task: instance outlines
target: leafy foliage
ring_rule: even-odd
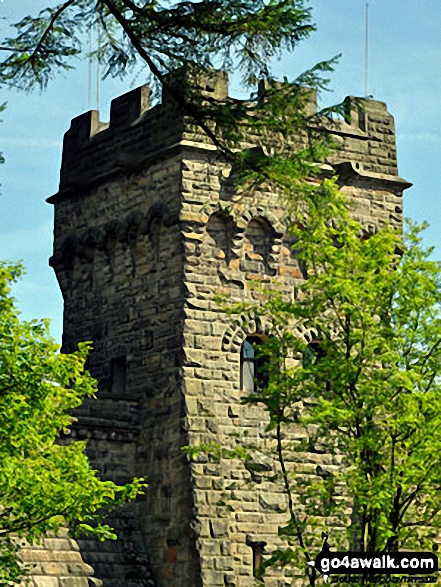
[[[284,48],[291,49],[312,31],[310,12],[302,0],[264,1],[222,0],[182,1],[172,4],[155,0],[142,1],[120,0],[68,0],[52,8],[46,8],[35,17],[27,16],[15,25],[16,36],[5,39],[2,49],[9,54],[1,65],[2,79],[27,86],[35,82],[44,85],[61,69],[70,67],[71,57],[79,55],[82,50],[82,34],[95,24],[100,27],[102,38],[101,59],[106,65],[108,74],[121,76],[135,64],[142,48],[156,68],[163,73],[186,64],[196,64],[203,67],[211,67],[215,64],[231,67],[233,62],[240,67],[246,81],[253,83],[268,66],[270,59]]]
[[[302,222],[293,223],[291,227],[299,260],[307,269],[307,276],[295,301],[285,299],[276,289],[259,291],[261,303],[229,307],[230,314],[250,312],[266,317],[272,325],[270,343],[259,345],[259,351],[268,357],[269,384],[246,397],[243,402],[263,405],[269,417],[268,433],[276,431],[278,457],[289,502],[291,521],[280,533],[289,543],[288,549],[276,552],[260,569],[276,564],[302,567],[300,553],[308,560],[320,549],[320,532],[326,527],[333,547],[367,552],[436,549],[441,523],[440,468],[441,436],[441,266],[430,258],[431,250],[421,249],[420,227],[410,225],[404,240],[396,230],[382,225],[372,234],[366,234],[361,225],[350,217],[350,206],[332,180],[324,180],[322,184],[304,192],[304,207],[307,211]],[[285,463],[302,460],[309,451],[330,453],[339,467],[317,466],[316,476],[298,477]],[[289,429],[294,425],[304,430],[304,440],[290,444]],[[315,570],[308,569],[311,585],[316,579]]]
[[[9,287],[21,274],[21,266],[0,264],[0,492],[1,496],[0,515],[0,584],[18,583],[23,571],[18,563],[16,537],[35,542],[64,525],[72,526],[78,532],[93,534],[101,539],[116,538],[111,528],[99,521],[105,512],[136,497],[146,487],[142,480],[137,479],[123,487],[100,479],[92,468],[84,452],[85,442],[60,441],[60,434],[68,439],[69,429],[74,419],[70,412],[87,397],[92,397],[96,391],[96,382],[83,368],[90,345],[83,343],[75,353],[68,355],[58,353],[59,348],[49,336],[47,322],[20,322]]]
[[[323,129],[323,118],[306,111],[311,95],[305,88],[322,89],[326,87],[326,73],[332,70],[335,60],[321,62],[289,83],[275,83],[270,70],[270,61],[284,49],[291,50],[314,31],[310,9],[303,0],[212,0],[171,2],[154,0],[68,0],[52,8],[45,8],[36,17],[27,16],[15,25],[15,35],[3,40],[0,49],[6,56],[0,64],[0,82],[13,85],[28,91],[37,85],[43,87],[60,71],[71,68],[74,59],[83,53],[85,33],[93,26],[98,32],[101,47],[95,52],[107,75],[122,77],[142,63],[149,73],[149,78],[156,89],[165,88],[183,114],[195,123],[228,158],[240,166],[245,162],[236,153],[238,144],[252,132],[259,134],[297,132],[319,134]],[[257,81],[261,80],[259,93],[252,93],[246,102],[202,96],[197,84],[198,72],[215,67],[241,72],[244,86],[254,91]],[[175,84],[167,74],[180,68],[194,73],[193,83]],[[329,121],[333,113],[348,114],[346,105],[339,105],[322,113]],[[264,168],[257,165],[259,173],[267,172],[268,164]],[[250,170],[252,161],[248,160],[245,169]],[[291,157],[286,149],[280,156]]]

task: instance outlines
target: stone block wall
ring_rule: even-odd
[[[177,537],[188,527],[191,508],[190,491],[177,491],[189,484],[189,476],[180,447],[184,444],[181,420],[184,408],[180,382],[182,299],[182,250],[179,227],[179,201],[176,195],[179,189],[180,154],[170,154],[166,160],[161,158],[143,171],[125,175],[125,189],[121,189],[121,178],[115,178],[76,197],[67,196],[56,211],[54,263],[65,302],[63,346],[68,353],[80,340],[92,340],[95,348],[90,358],[90,371],[100,382],[100,400],[86,402],[78,412],[80,423],[75,433],[79,438],[88,438],[90,458],[103,475],[125,483],[134,475],[148,476],[150,490],[145,525],[134,509],[131,516],[139,531],[146,534],[151,560],[175,557]],[[150,574],[141,564],[137,573],[131,569],[123,548],[120,573],[108,566],[101,571],[108,585],[152,585]],[[84,551],[84,557],[96,566],[97,548]],[[195,559],[188,553],[177,565],[178,576],[185,572],[180,568]],[[122,534],[120,541],[127,542],[131,539]],[[192,543],[188,540],[185,550],[192,549]]]
[[[102,582],[96,578],[92,567],[84,562],[77,542],[69,537],[65,528],[58,535],[45,538],[41,544],[31,546],[24,541],[22,545],[21,557],[24,564],[29,570],[30,580],[25,587],[102,587]]]
[[[149,90],[143,86],[113,101],[109,125],[101,123],[96,111],[75,118],[65,137],[59,192],[48,200],[55,205],[54,255],[51,260],[64,297],[64,351],[70,352],[80,340],[94,341],[89,367],[101,387],[98,400],[86,402],[79,411],[75,436],[89,439],[88,450],[93,463],[103,475],[124,483],[133,475],[146,476],[150,487],[145,497],[119,515],[120,538],[115,549],[80,541],[84,560],[92,566],[105,587],[250,587],[253,583],[253,545],[266,541],[268,553],[278,544],[277,528],[286,518],[283,488],[255,477],[252,489],[247,483],[251,475],[239,459],[191,463],[181,447],[212,441],[232,447],[242,438],[262,446],[262,469],[275,467],[264,454],[269,442],[264,436],[266,421],[260,408],[241,405],[240,348],[247,335],[264,334],[267,327],[258,316],[245,316],[234,324],[213,300],[217,293],[228,293],[235,301],[253,299],[252,283],[277,280],[286,294],[293,297],[304,276],[286,235],[284,204],[266,185],[240,198],[231,189],[230,168],[206,137],[187,124],[167,94],[162,103],[149,110]],[[375,226],[382,218],[401,226],[403,189],[409,185],[398,176],[393,119],[382,102],[364,101],[350,124],[342,121],[333,131],[340,147],[327,167],[338,171],[343,189],[354,199],[354,213],[367,226]],[[302,462],[293,465],[300,474],[314,474],[318,464],[331,468],[339,465],[330,456],[317,453],[302,455]],[[219,72],[199,81],[201,91],[222,99],[228,95],[226,74]],[[267,578],[267,587],[282,587],[290,583],[276,572]]]

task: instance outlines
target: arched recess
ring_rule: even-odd
[[[107,223],[104,228],[104,237],[103,241],[104,253],[110,271],[110,275],[112,275],[115,269],[116,245],[118,241],[118,236],[120,232],[120,224],[117,220],[113,220]]]
[[[294,328],[294,333],[305,345],[303,352],[295,357],[294,358],[301,361],[305,367],[310,364],[322,356],[323,347],[322,346],[322,333],[316,328],[305,327],[301,325]]]
[[[82,244],[80,256],[80,260],[82,271],[86,281],[88,282],[91,288],[93,288],[94,284],[96,264],[97,248],[100,243],[100,233],[98,229],[94,228],[90,228],[85,234],[82,240]]]
[[[140,233],[141,233],[144,221],[144,216],[139,210],[135,210],[128,214],[125,220],[125,237],[130,247],[135,246]]]
[[[271,324],[267,318],[258,316],[251,312],[238,315],[233,323],[228,326],[223,334],[221,348],[227,355],[227,360],[232,364],[236,377],[233,376],[233,387],[235,391],[231,397],[231,401],[235,404],[239,405],[243,396],[246,391],[245,379],[246,375],[244,371],[247,367],[247,359],[251,359],[255,368],[258,356],[246,357],[244,352],[247,348],[247,342],[251,343],[252,346],[260,340],[267,340],[271,335]],[[249,383],[253,378],[253,374],[249,370],[247,380]],[[250,392],[252,388],[248,385]]]
[[[150,230],[152,223],[160,219],[162,224],[166,227],[172,226],[173,222],[170,210],[166,204],[162,202],[155,202],[149,209],[145,215],[143,227],[144,227],[144,231],[148,234]]]
[[[148,231],[148,235],[150,243],[150,250],[149,255],[151,263],[151,269],[155,271],[158,269],[159,262],[160,258],[160,252],[161,244],[163,233],[162,216],[156,216],[150,219]]]
[[[282,238],[286,231],[286,229],[279,219],[269,210],[264,209],[261,207],[255,206],[250,208],[244,213],[238,217],[236,221],[237,225],[237,229],[233,243],[233,254],[238,257],[241,257],[244,235],[249,224],[254,219],[260,219],[265,224],[270,225],[274,237],[273,246],[280,245]]]
[[[143,225],[143,230],[148,236],[150,243],[150,252],[148,253],[151,271],[156,271],[160,268],[162,256],[167,254],[165,249],[163,240],[164,234],[164,229],[170,227],[173,223],[168,206],[162,202],[155,202],[146,213]]]
[[[135,210],[128,214],[125,220],[125,239],[128,245],[132,270],[132,277],[136,274],[138,267],[143,261],[146,255],[145,244],[143,241],[143,233],[144,216],[141,211]]]
[[[221,347],[224,352],[229,352],[236,353],[240,352],[241,346],[246,337],[256,335],[266,337],[270,335],[271,327],[270,321],[265,317],[260,317],[253,314],[243,314],[238,316],[233,324],[232,324],[226,329],[222,338],[222,343]]]
[[[294,327],[294,334],[299,338],[306,344],[310,344],[310,343],[319,339],[320,335],[319,331],[315,328],[305,327],[302,325],[298,325]]]
[[[293,278],[302,280],[307,279],[308,274],[306,265],[299,259],[299,250],[297,244],[297,239],[293,235],[285,234],[282,239],[281,243],[280,252],[278,260],[278,264],[280,275],[284,274],[288,275],[290,279]],[[298,283],[296,283],[295,288],[298,287]]]
[[[71,279],[74,267],[75,258],[79,255],[81,248],[80,238],[73,236],[68,236],[62,243],[60,247],[60,257],[63,268],[68,275],[69,280]]]
[[[205,227],[205,233],[202,252],[208,262],[216,262],[220,261],[228,265],[231,258],[233,238],[235,231],[235,223],[230,215],[223,211],[218,211],[211,214]]]
[[[275,261],[273,253],[273,247],[275,243],[276,236],[276,232],[270,223],[265,217],[253,217],[248,224],[243,235],[242,248],[242,269],[248,272],[263,274],[274,276],[276,272],[274,267]]]
[[[252,314],[244,314],[237,317],[234,323],[229,326],[225,331],[222,338],[222,343],[221,347],[223,352],[238,352],[243,342],[246,337],[256,335],[267,338],[272,334],[272,326],[270,320],[266,317],[259,317]],[[319,340],[321,336],[318,329],[311,328],[307,328],[301,325],[293,326],[293,334],[303,341],[307,345],[315,341]]]
[[[99,233],[96,229],[91,229],[83,234],[81,237],[71,236],[66,237],[62,242],[58,252],[55,255],[55,261],[56,265],[60,265],[63,269],[68,286],[71,287],[72,282],[79,280],[92,286],[93,282],[94,263],[96,251],[98,245]]]

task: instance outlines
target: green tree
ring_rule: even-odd
[[[274,286],[272,291],[260,290],[261,303],[229,307],[231,314],[247,311],[266,317],[273,326],[269,342],[258,347],[268,371],[269,383],[246,397],[244,402],[263,405],[269,417],[268,434],[273,435],[282,478],[288,498],[290,521],[279,533],[288,541],[287,548],[277,551],[261,568],[262,574],[268,566],[289,564],[301,569],[320,552],[323,529],[328,533],[330,544],[340,550],[379,552],[437,550],[441,520],[441,265],[430,258],[431,251],[421,248],[420,228],[411,226],[403,239],[396,229],[383,226],[369,236],[350,215],[350,206],[332,181],[327,180],[304,195],[303,205],[307,212],[302,221],[291,224],[291,231],[296,239],[296,252],[308,273],[295,301],[284,299]],[[341,462],[340,467],[317,467],[316,474],[305,479],[295,475],[295,462],[303,462],[309,450],[326,452]],[[304,440],[293,445],[289,430],[294,425],[304,429]],[[309,582],[315,584],[317,572],[309,566]],[[360,577],[360,584],[371,583],[372,577]],[[391,579],[383,576],[383,585]]]
[[[303,0],[264,1],[260,0],[204,0],[199,2],[185,1],[171,2],[154,0],[68,0],[53,7],[42,10],[37,17],[26,16],[15,26],[17,33],[15,37],[5,39],[0,49],[10,55],[2,62],[2,74],[5,81],[29,84],[36,82],[43,85],[61,69],[69,68],[72,57],[81,54],[84,44],[81,35],[93,25],[100,28],[102,38],[100,56],[110,75],[124,75],[141,57],[158,79],[168,71],[186,64],[211,67],[216,63],[231,66],[234,59],[248,82],[253,82],[264,72],[268,72],[268,61],[284,48],[291,49],[314,29],[311,23],[310,12]]]
[[[15,25],[16,35],[3,41],[0,48],[7,56],[1,64],[1,78],[5,83],[20,84],[27,89],[36,83],[43,86],[61,69],[70,69],[72,58],[81,54],[84,48],[83,34],[93,25],[99,29],[101,41],[99,57],[109,75],[124,75],[142,59],[155,78],[162,83],[167,72],[185,65],[194,65],[207,68],[212,66],[239,67],[246,83],[253,83],[263,75],[269,76],[269,61],[284,48],[291,49],[314,30],[309,9],[303,0],[266,1],[260,0],[228,0],[179,1],[173,4],[167,1],[149,0],[68,0],[53,7],[44,9],[35,17],[27,16]]]
[[[165,88],[185,116],[205,132],[223,154],[237,162],[240,157],[235,156],[236,145],[252,128],[260,132],[276,131],[286,134],[298,130],[317,135],[317,129],[323,125],[323,117],[307,114],[304,107],[309,97],[304,87],[319,88],[327,84],[322,75],[332,69],[334,60],[321,62],[289,83],[276,84],[271,73],[271,60],[285,50],[292,50],[315,30],[311,17],[311,11],[304,0],[225,0],[179,1],[173,4],[166,0],[68,0],[51,8],[44,9],[35,17],[27,16],[15,25],[15,35],[0,42],[0,51],[5,57],[0,63],[0,82],[29,91],[36,86],[44,87],[61,70],[71,69],[74,58],[84,54],[85,34],[94,26],[100,39],[100,47],[94,53],[102,65],[106,75],[123,76],[141,65],[156,89]],[[197,72],[215,67],[242,73],[243,88],[252,90],[248,102],[229,99],[220,101],[201,94],[197,85]],[[168,74],[181,67],[196,73],[192,83],[174,84]],[[263,169],[254,161],[247,161],[247,168]],[[259,94],[255,92],[257,80],[262,81]],[[311,145],[320,146],[316,140]]]
[[[100,522],[102,516],[116,506],[135,498],[146,486],[139,478],[126,485],[117,485],[110,481],[102,481],[91,467],[84,450],[85,442],[67,440],[74,418],[70,413],[87,397],[93,397],[96,391],[96,382],[83,367],[90,345],[82,344],[77,352],[69,355],[59,353],[59,346],[49,337],[47,321],[21,321],[10,293],[11,284],[18,279],[22,271],[20,266],[1,263],[0,268],[0,557],[0,581],[2,585],[18,583],[24,571],[19,563],[17,538],[23,538],[32,543],[66,525],[74,531],[96,535],[101,539],[115,538],[112,528]]]

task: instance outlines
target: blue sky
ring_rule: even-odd
[[[78,60],[78,70],[62,75],[42,93],[38,91],[30,94],[2,89],[0,100],[9,102],[0,129],[0,149],[6,158],[6,164],[0,167],[0,258],[11,260],[23,259],[28,272],[14,291],[22,314],[26,319],[49,317],[52,323],[51,331],[55,338],[61,339],[62,317],[62,299],[54,274],[48,263],[52,248],[53,208],[44,200],[57,191],[63,134],[69,127],[71,118],[88,109],[87,65]],[[386,102],[396,124],[400,175],[415,185],[405,195],[405,214],[416,220],[429,220],[431,227],[426,234],[426,244],[435,246],[434,258],[441,259],[441,205],[440,201],[441,169],[441,116],[439,111],[441,99],[441,1],[434,0],[370,0],[370,61],[369,92],[375,98]],[[332,92],[323,97],[324,103],[329,104],[342,100],[346,95],[364,95],[365,0],[316,0],[312,3],[317,32],[291,55],[284,54],[274,65],[275,73],[292,78],[318,61],[342,54],[331,84]],[[110,99],[143,82],[141,74],[136,80],[130,74],[124,81],[106,80],[102,83],[100,112],[102,121],[108,119]],[[47,5],[43,0],[3,0],[0,4],[0,17],[12,18],[12,22]],[[233,77],[230,90],[237,94],[240,90],[240,82]],[[6,21],[0,21],[0,30],[3,37],[7,28]]]

